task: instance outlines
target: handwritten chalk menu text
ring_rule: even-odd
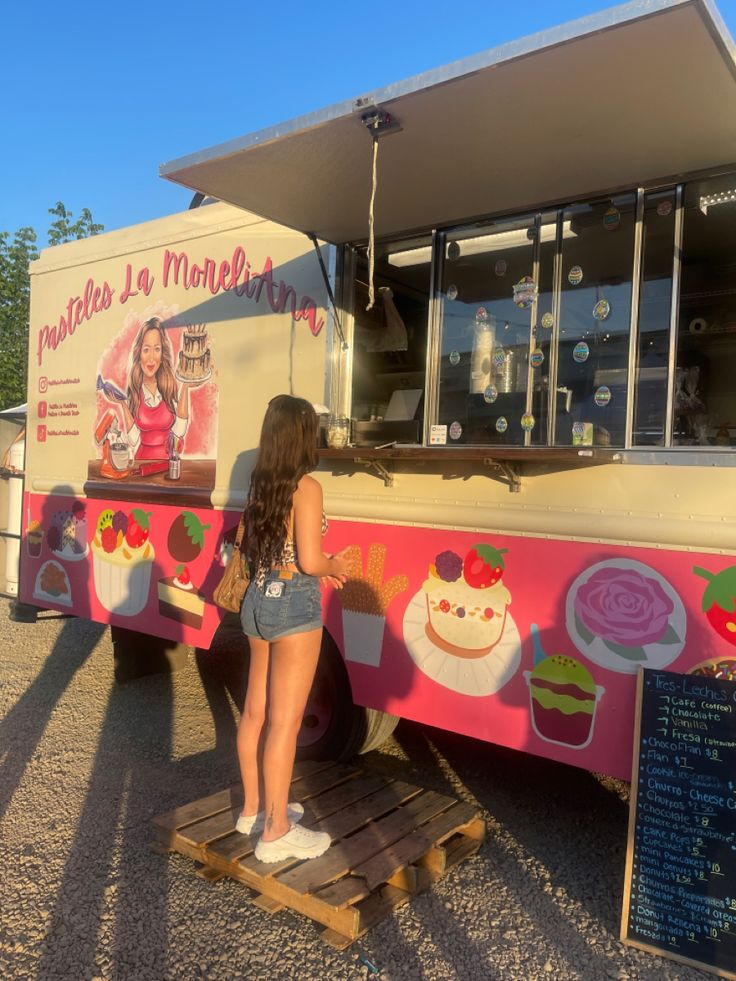
[[[623,916],[621,938],[630,944],[709,970],[721,976],[736,978],[736,683],[706,676],[642,669],[638,678],[637,719]]]

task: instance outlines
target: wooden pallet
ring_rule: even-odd
[[[330,945],[342,950],[392,911],[438,879],[459,862],[477,851],[485,838],[485,826],[475,807],[444,795],[380,775],[363,772],[348,764],[305,762],[296,764],[289,798],[305,805],[304,826],[330,833],[334,843],[321,858],[270,864],[259,863],[252,852],[256,841],[233,830],[242,805],[242,788],[233,787],[177,808],[154,819],[154,849],[160,853],[178,852],[202,864],[198,873],[212,882],[227,875],[256,891],[255,905],[272,914],[286,907],[304,914],[324,927],[321,936]]]

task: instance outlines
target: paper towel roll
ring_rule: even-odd
[[[705,332],[708,328],[707,321],[703,318],[694,318],[690,321],[688,329],[691,334],[697,334]]]

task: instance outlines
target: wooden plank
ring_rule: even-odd
[[[467,837],[463,835],[445,847],[447,857],[446,866],[448,870],[456,865],[461,861],[471,856],[477,852],[481,846],[481,842],[473,838]]]
[[[349,838],[332,846],[324,856],[303,863],[298,867],[284,872],[279,878],[279,882],[302,894],[315,891],[318,887],[341,877],[351,871],[354,867],[370,858],[453,804],[455,799],[429,791],[421,794],[380,820],[369,823],[366,827]]]
[[[270,877],[264,878],[239,865],[222,869],[229,875],[253,889],[290,908],[305,915],[345,936],[354,937],[358,922],[358,911],[351,906],[338,910],[318,901],[314,897],[297,893],[281,885],[277,880]],[[219,860],[213,855],[212,860],[214,867],[218,867]]]
[[[401,889],[415,895],[427,889],[432,883],[432,877],[426,869],[413,865],[409,865],[404,868],[399,870],[387,880],[387,884]]]
[[[305,803],[305,813],[311,823],[322,819],[335,812],[343,809],[372,794],[391,783],[391,780],[379,775],[363,776],[351,780],[321,794]]]
[[[267,896],[260,894],[255,897],[250,901],[252,905],[258,908],[269,915],[272,915],[284,909],[284,904]]]
[[[325,928],[320,935],[322,940],[331,947],[339,951],[343,951],[353,943],[355,938],[345,936],[330,928]]]
[[[196,870],[196,874],[207,881],[214,882],[226,877],[225,873],[218,871],[207,865],[204,865]]]
[[[231,862],[245,857],[253,852],[257,838],[246,835],[233,831],[232,834],[217,839],[209,843],[206,850],[208,855],[212,854],[218,856],[222,861]]]
[[[238,784],[193,802],[179,806],[167,812],[152,819],[155,826],[168,830],[175,830],[224,810],[238,806],[242,807],[243,797],[242,786]]]
[[[458,802],[422,827],[415,830],[361,864],[354,864],[352,870],[354,875],[365,878],[369,890],[373,891],[382,883],[387,881],[399,871],[425,854],[428,849],[443,838],[455,832],[458,827],[473,821],[477,814],[477,808],[466,803]]]
[[[335,765],[334,761],[303,760],[295,762],[292,775],[292,783],[305,777],[330,768]]]
[[[328,768],[307,775],[292,783],[290,791],[290,799],[303,802],[324,792],[359,775],[360,771],[353,766],[345,764],[334,764]]]
[[[214,839],[227,835],[233,832],[242,804],[236,807],[226,810],[189,825],[177,831],[177,837],[183,841],[201,847]]]
[[[409,901],[412,895],[394,886],[386,885],[378,892],[373,893],[366,899],[357,904],[355,908],[359,915],[359,924],[354,938],[362,935],[369,929],[390,914],[395,909]]]
[[[368,896],[370,893],[364,880],[349,874],[315,893],[315,898],[329,905],[339,909],[352,904]]]
[[[399,805],[420,793],[420,788],[396,781],[339,812],[316,824],[305,822],[305,826],[313,826],[318,830],[323,830],[329,833],[334,842],[366,825],[370,820],[377,818],[393,810]],[[273,876],[295,865],[297,861],[289,859],[282,863],[267,864],[258,862],[253,854],[241,862],[242,866],[262,876]]]
[[[428,870],[432,876],[436,878],[440,877],[445,871],[447,867],[447,849],[443,846],[435,845],[417,860],[418,865]]]

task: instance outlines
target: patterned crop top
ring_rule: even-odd
[[[292,537],[287,537],[285,541],[280,555],[276,563],[272,568],[284,568],[291,565],[298,565],[298,558],[296,540]],[[266,576],[270,570],[261,565],[258,570],[255,580],[257,586],[261,587],[265,581]],[[321,532],[323,536],[327,533],[328,527],[328,523],[325,514],[323,510],[321,522]]]

